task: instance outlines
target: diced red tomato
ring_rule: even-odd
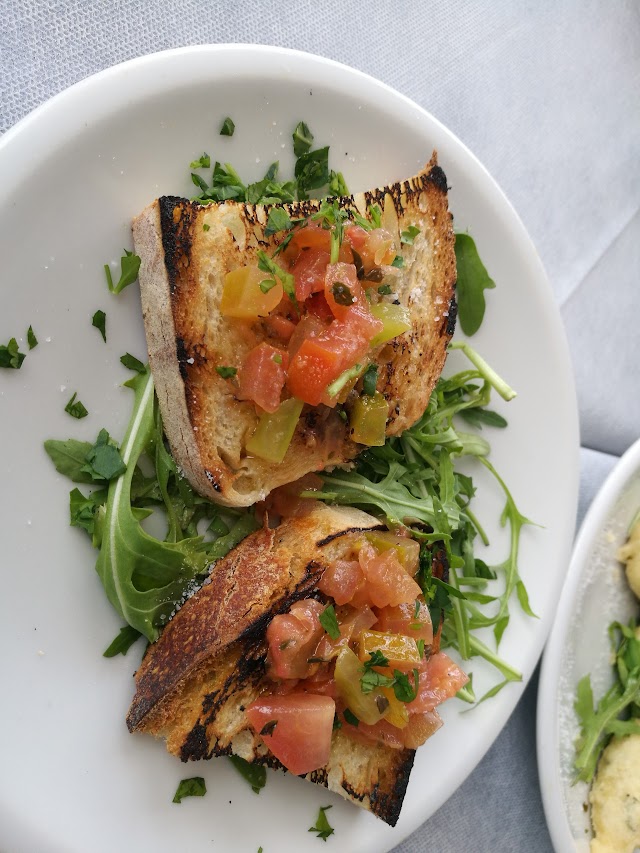
[[[319,620],[319,616],[324,606],[314,599],[305,599],[292,605],[288,613],[276,615],[267,628],[266,637],[269,648],[268,656],[271,676],[277,678],[306,678],[313,670],[313,665],[308,664],[308,659],[314,656],[315,649],[324,632]]]
[[[352,223],[345,228],[345,237],[346,239],[359,255],[361,255],[365,244],[368,238],[368,232],[360,226]]]
[[[339,262],[327,265],[325,269],[324,290],[327,302],[332,312],[336,318],[344,320],[349,316],[351,308],[357,304],[362,304],[366,299],[361,285],[357,278],[355,265]],[[342,291],[342,296],[337,295]],[[341,303],[341,298],[346,304]]]
[[[325,283],[325,272],[330,260],[330,252],[317,248],[306,248],[301,251],[291,268],[291,271],[295,278],[295,291],[297,300],[302,303],[314,293],[323,291]]]
[[[454,696],[469,680],[467,675],[443,652],[439,652],[430,657],[424,670],[420,673],[418,695],[407,707],[411,714],[429,712],[444,701]]]
[[[266,505],[269,512],[284,518],[304,516],[318,506],[318,502],[312,498],[300,498],[300,493],[305,490],[318,490],[322,488],[323,482],[319,476],[312,472],[295,481],[276,488],[269,494],[266,500]]]
[[[329,759],[336,702],[331,697],[302,693],[293,693],[282,696],[266,696],[255,701],[246,708],[247,718],[254,731],[261,736],[269,750],[292,774],[303,775],[326,765]]]
[[[252,401],[266,411],[272,413],[278,409],[281,401],[281,393],[286,380],[286,372],[288,365],[288,353],[263,342],[248,353],[239,372],[239,390],[238,395],[240,399]]]
[[[329,253],[331,241],[331,231],[313,223],[309,224],[296,230],[290,244],[290,247],[295,247],[301,250],[308,248],[320,249]]]
[[[290,339],[288,349],[290,360],[293,359],[305,339],[318,337],[326,328],[326,323],[314,314],[306,314],[298,323]]]
[[[400,749],[405,748],[416,749],[441,727],[442,721],[435,710],[427,713],[410,715],[407,725],[401,729],[392,725],[384,719],[373,725],[367,725],[360,721],[358,726],[344,725],[341,730],[350,737],[364,744],[377,743],[382,743],[391,748]]]
[[[358,561],[336,560],[325,570],[318,584],[320,591],[332,597],[339,606],[351,602],[356,592],[364,587],[365,581],[364,574]]]
[[[265,321],[266,326],[273,335],[287,344],[296,328],[296,323],[281,314],[271,314]]]
[[[394,607],[386,607],[378,611],[378,630],[406,635],[418,640],[423,639],[426,647],[433,642],[433,628],[428,608],[422,600],[416,614],[415,603],[402,603]]]
[[[328,665],[320,665],[317,672],[313,675],[306,679],[296,682],[297,689],[302,691],[319,695],[329,696],[335,700],[337,697],[337,692],[336,683],[331,670]]]
[[[328,348],[325,341],[321,341],[320,338],[308,338],[303,341],[291,362],[287,380],[289,389],[293,396],[313,406],[319,405],[322,400],[328,384],[337,378],[343,370],[340,353]]]
[[[414,603],[416,599],[421,593],[420,587],[407,572],[398,559],[397,555],[392,548],[379,555],[372,546],[365,544],[359,551],[359,561],[367,581],[367,591],[372,604],[377,607],[396,606],[403,603]]]
[[[332,659],[337,656],[342,648],[348,645],[352,638],[356,638],[364,631],[372,627],[377,621],[375,613],[367,606],[353,608],[348,606],[339,609],[337,613],[340,632],[340,637],[334,641],[326,634],[321,640],[316,649],[316,656],[328,660]]]
[[[316,317],[326,325],[333,319],[333,315],[324,295],[324,292],[319,292],[311,295],[306,302],[306,308],[308,313]]]

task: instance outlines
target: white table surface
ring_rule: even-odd
[[[503,188],[526,225],[545,266],[566,327],[575,373],[581,418],[582,464],[579,521],[614,462],[640,433],[639,335],[640,243],[640,4],[631,0],[567,0],[458,2],[302,0],[296,2],[229,0],[119,0],[115,2],[88,0],[0,0],[0,131],[4,131],[47,98],[88,75],[129,58],[167,48],[200,43],[245,42],[287,46],[323,55],[350,65],[384,81],[434,114],[476,154]],[[471,776],[432,818],[396,849],[396,853],[475,853],[552,850],[540,799],[535,752],[535,707],[537,679],[533,679],[497,741]]]

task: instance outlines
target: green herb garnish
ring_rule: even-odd
[[[640,622],[632,620],[627,625],[617,622],[612,623],[609,628],[615,678],[614,683],[596,704],[594,700],[590,677],[586,674],[578,683],[574,707],[580,723],[581,730],[576,745],[576,756],[574,764],[577,780],[591,782],[601,753],[613,737],[620,737],[640,731],[640,638],[636,635],[640,626]]]
[[[123,473],[126,469],[118,448],[110,439],[109,434],[106,429],[101,429],[95,443],[88,451],[85,457],[85,463],[82,470],[91,476],[93,481],[108,482]]]
[[[94,314],[92,318],[92,326],[98,329],[102,336],[105,343],[106,343],[106,316],[105,312],[101,310],[97,310]]]
[[[224,120],[220,130],[220,135],[225,136],[232,137],[234,133],[235,129],[235,125],[233,121],[230,117],[226,117]]]
[[[317,819],[315,825],[311,827],[308,831],[317,833],[317,837],[326,842],[327,838],[334,833],[334,829],[330,825],[326,816],[326,811],[333,806],[328,806],[326,807],[320,807]]]
[[[398,268],[403,268],[404,266],[404,258],[400,255],[396,255],[391,263],[391,266]]]
[[[237,368],[230,366],[216,366],[216,371],[222,378],[226,379],[235,377],[237,373]]]
[[[120,359],[120,361],[126,368],[141,374],[145,373],[146,367],[144,363],[129,353],[125,353]]]
[[[6,345],[0,345],[0,368],[20,369],[25,358],[26,354],[20,352],[18,346],[16,339],[12,337]]]
[[[389,295],[392,293],[392,289],[390,285],[388,284],[384,284],[378,287],[378,293],[381,295]]]
[[[38,341],[36,336],[31,325],[30,325],[27,331],[27,342],[30,350],[34,349],[38,345]]]
[[[495,288],[495,283],[490,277],[479,255],[473,239],[467,234],[457,233],[455,237],[455,250],[457,270],[457,287],[458,317],[462,330],[466,335],[471,336],[477,332],[482,322],[485,311],[485,301],[484,290]]]
[[[356,727],[359,725],[359,720],[353,712],[351,712],[349,708],[346,708],[343,715],[346,722]]]
[[[356,364],[351,368],[346,369],[336,380],[327,386],[327,392],[330,397],[334,397],[338,395],[349,381],[359,376],[362,370],[362,366],[360,364]]]
[[[270,210],[267,221],[267,225],[265,229],[265,236],[269,236],[280,231],[288,231],[292,226],[291,220],[287,212],[282,207],[275,207]]]
[[[309,191],[316,190],[326,185],[329,179],[328,158],[329,146],[307,152],[299,157],[295,164],[294,173],[296,181],[297,195],[299,199],[307,199]]]
[[[376,392],[376,388],[378,376],[378,365],[372,362],[367,368],[363,376],[363,380],[362,393],[367,396],[373,396]]]
[[[298,158],[307,153],[311,148],[314,138],[308,126],[303,122],[299,122],[294,130],[292,135],[294,154],[296,158]]]
[[[295,292],[295,280],[294,276],[286,271],[281,267],[262,250],[257,253],[259,269],[270,274],[275,278],[279,279],[283,287],[284,291],[289,297],[296,307],[297,303]]]
[[[343,306],[350,306],[356,301],[349,286],[339,281],[335,281],[332,285],[331,290],[336,303]]]
[[[114,285],[110,267],[107,263],[104,266],[105,274],[110,292],[118,294],[137,279],[141,262],[141,258],[131,251],[124,249],[124,254],[121,258],[120,262],[121,266],[121,273],[118,282]]]
[[[401,231],[400,238],[402,244],[412,245],[416,236],[420,233],[420,228],[414,226],[409,226],[406,230]]]
[[[340,638],[340,631],[334,606],[329,604],[322,612],[319,617],[320,624],[331,639],[336,640]]]
[[[119,654],[126,655],[129,649],[142,635],[138,631],[127,625],[121,628],[117,636],[103,653],[103,657],[109,658],[114,657]]]
[[[329,174],[328,191],[329,196],[335,196],[342,197],[350,195],[346,182],[342,173],[331,170]]]
[[[248,762],[239,756],[230,754],[229,759],[232,764],[240,774],[251,786],[254,793],[259,794],[261,789],[265,787],[266,783],[266,768],[260,764]]]
[[[172,801],[174,803],[181,803],[182,799],[188,797],[203,797],[206,793],[206,785],[203,777],[194,777],[182,780],[179,784]]]
[[[80,400],[77,400],[77,392],[74,393],[66,405],[65,410],[68,414],[77,419],[82,419],[88,415],[88,411],[84,405]]]
[[[210,168],[211,164],[210,156],[205,151],[198,159],[191,162],[190,165],[190,169],[201,169]]]

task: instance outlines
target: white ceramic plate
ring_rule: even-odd
[[[0,340],[23,336],[31,323],[40,341],[19,371],[1,371],[0,412],[3,433],[0,496],[3,539],[0,661],[3,689],[0,735],[0,845],[13,851],[216,850],[318,851],[318,839],[308,832],[320,805],[332,804],[333,849],[374,852],[391,849],[432,814],[470,773],[494,740],[522,693],[515,684],[468,714],[454,701],[444,708],[445,727],[419,752],[399,824],[395,830],[318,788],[275,773],[257,798],[225,760],[186,767],[166,754],[161,743],[128,734],[124,723],[140,649],[110,661],[100,655],[120,626],[93,571],[95,555],[83,532],[68,527],[68,482],[55,473],[41,446],[46,437],[94,439],[100,427],[121,438],[132,401],[118,357],[127,350],[143,360],[145,346],[136,285],[114,298],[105,287],[102,264],[119,260],[122,247],[130,247],[130,218],[160,193],[193,193],[187,165],[205,149],[216,159],[232,162],[250,181],[261,176],[269,162],[279,157],[283,172],[292,171],[290,132],[301,118],[310,125],[318,144],[331,144],[331,167],[342,170],[353,192],[415,174],[436,147],[452,188],[449,198],[458,230],[469,229],[498,287],[489,293],[487,317],[473,343],[520,393],[508,409],[509,429],[493,434],[493,462],[505,477],[522,511],[540,524],[523,532],[520,568],[539,620],[514,613],[500,652],[529,678],[548,632],[568,558],[574,528],[578,473],[578,433],[574,391],[563,330],[541,264],[519,219],[491,177],[455,137],[417,105],[369,77],[326,60],[294,52],[253,46],[214,46],[174,51],[129,62],[82,82],[39,109],[0,140],[0,232],[3,238]],[[504,501],[496,485],[479,475],[478,512],[493,538],[485,558],[500,561],[508,544],[497,522]],[[205,798],[170,803],[179,778],[203,773],[209,790]],[[77,422],[62,411],[75,390],[91,415]],[[90,322],[97,308],[107,312],[107,346]],[[476,663],[472,667],[481,693],[495,676]],[[219,137],[218,129],[227,114],[236,122],[234,138]]]
[[[617,550],[625,540],[629,526],[640,507],[640,439],[620,459],[608,477],[586,515],[577,538],[569,570],[554,623],[543,658],[538,698],[537,735],[539,774],[545,812],[553,842],[558,853],[569,851],[588,853],[591,832],[588,811],[584,808],[589,799],[587,783],[573,784],[573,762],[575,755],[575,740],[579,733],[579,725],[573,706],[578,681],[590,672],[595,697],[599,698],[613,682],[610,661],[609,624],[614,621],[626,622],[638,613],[638,603],[629,589],[623,567],[616,559]]]

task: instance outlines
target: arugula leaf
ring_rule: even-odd
[[[334,833],[334,829],[330,825],[326,816],[326,811],[333,806],[327,806],[325,807],[320,807],[317,819],[315,825],[311,827],[308,831],[317,833],[317,837],[326,842],[327,838]]]
[[[505,428],[508,424],[505,418],[497,412],[488,409],[477,408],[473,409],[468,409],[460,411],[460,416],[478,429],[482,429],[482,425],[486,425],[498,428]]]
[[[129,353],[127,352],[120,358],[120,362],[127,368],[140,374],[144,374],[146,370],[145,365],[138,359]]]
[[[103,653],[103,657],[109,658],[114,657],[119,654],[126,655],[129,649],[141,636],[140,632],[127,625],[121,628],[117,636]]]
[[[131,251],[124,249],[124,254],[120,259],[121,273],[118,282],[114,285],[110,267],[108,264],[103,265],[109,290],[112,293],[118,294],[137,279],[141,261],[141,259]]]
[[[0,345],[0,368],[20,369],[26,356],[25,354],[20,352],[17,343],[16,338],[11,338],[7,345]]]
[[[334,606],[329,604],[322,612],[319,617],[320,624],[324,629],[331,639],[336,640],[340,638],[340,631]]]
[[[92,318],[92,325],[99,330],[103,338],[103,340],[106,344],[106,316],[105,312],[101,310],[97,310],[94,314]]]
[[[93,446],[90,442],[68,439],[63,441],[49,439],[44,442],[44,448],[58,472],[70,478],[75,483],[94,483],[94,478],[84,469],[87,455]]]
[[[191,162],[190,165],[190,169],[210,168],[211,164],[210,157],[205,151],[198,159]]]
[[[181,803],[182,799],[188,797],[203,797],[206,793],[206,785],[203,777],[194,777],[187,779],[183,779],[179,784],[172,801],[174,803]]]
[[[235,129],[235,125],[233,121],[230,117],[226,117],[224,120],[220,130],[220,135],[225,136],[232,137],[234,133]]]
[[[98,547],[100,535],[98,525],[98,515],[106,502],[108,490],[104,489],[95,490],[86,497],[79,489],[75,488],[70,493],[70,526],[80,527],[86,531],[92,540],[94,547]]]
[[[474,335],[481,326],[485,311],[485,301],[484,290],[495,288],[495,283],[489,276],[486,269],[479,256],[474,240],[468,234],[458,233],[455,236],[455,250],[457,269],[457,286],[458,318],[463,332],[468,336]]]
[[[27,331],[27,339],[29,350],[33,349],[38,345],[38,341],[36,336],[31,325],[30,325]]]
[[[88,412],[85,406],[80,400],[76,400],[77,396],[77,392],[75,392],[65,406],[65,412],[77,419],[81,419],[87,416]]]
[[[253,762],[251,763],[236,755],[230,755],[229,760],[242,777],[250,784],[254,793],[259,794],[261,790],[266,784],[266,768],[259,764]]]
[[[308,126],[303,122],[299,122],[294,130],[292,135],[294,154],[296,158],[298,158],[307,153],[311,148],[314,138]]]

